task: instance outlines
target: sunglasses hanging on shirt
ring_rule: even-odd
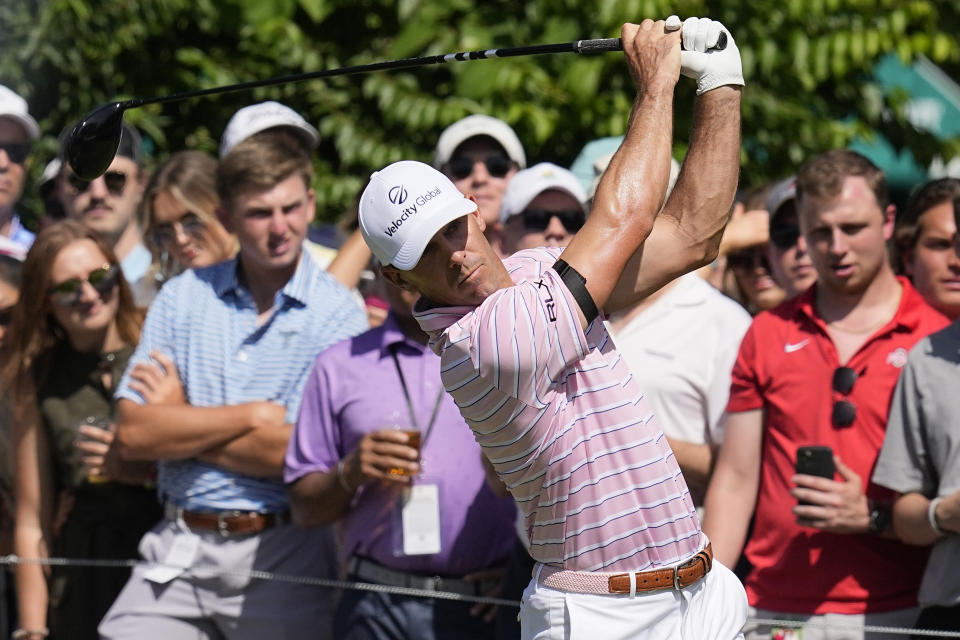
[[[850,367],[840,366],[834,372],[832,382],[832,389],[836,393],[846,396],[851,393],[856,382],[865,373],[866,367],[858,373]],[[831,419],[835,427],[848,427],[852,425],[856,417],[857,411],[856,405],[845,397],[834,402]]]

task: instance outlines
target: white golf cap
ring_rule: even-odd
[[[518,165],[521,169],[526,167],[526,157],[522,144],[514,131],[506,122],[490,116],[479,114],[468,116],[454,123],[445,129],[439,137],[435,151],[434,166],[439,169],[448,162],[457,148],[471,137],[486,136],[495,140],[504,150],[509,158]]]
[[[504,223],[512,216],[523,212],[536,197],[547,190],[559,190],[568,194],[578,202],[581,209],[586,213],[586,205],[587,195],[578,179],[571,171],[549,162],[544,162],[517,172],[508,184],[501,202],[500,217],[500,222]]]
[[[366,243],[381,264],[390,265],[405,271],[415,267],[432,237],[450,221],[477,210],[477,204],[464,196],[444,174],[426,164],[415,161],[398,161],[371,175],[369,183],[362,193],[359,208],[359,227]]]
[[[267,101],[242,108],[233,115],[227,125],[222,136],[219,155],[222,158],[239,143],[255,134],[270,128],[283,126],[292,128],[295,133],[303,140],[311,152],[315,149],[319,141],[319,132],[293,109],[275,101]]]
[[[5,117],[13,120],[22,126],[29,140],[36,140],[40,135],[39,125],[29,113],[26,101],[19,95],[4,85],[0,85],[0,117]]]

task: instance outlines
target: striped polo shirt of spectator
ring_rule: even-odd
[[[249,291],[237,281],[237,259],[206,268],[186,271],[165,284],[149,309],[140,342],[115,395],[143,405],[145,399],[129,388],[131,367],[149,360],[154,349],[168,354],[177,366],[188,404],[198,407],[224,406],[266,400],[285,406],[287,422],[293,424],[298,414],[303,389],[315,356],[327,346],[366,330],[366,316],[349,291],[318,266],[304,250],[295,274],[276,295],[272,317],[257,327],[258,311]],[[287,509],[286,493],[281,478],[259,478],[236,473],[192,459],[159,462],[158,467],[158,488],[162,497],[185,509],[203,511],[237,510],[252,511],[274,511]]]
[[[704,543],[691,497],[673,454],[642,393],[606,331],[601,315],[583,332],[578,319],[576,302],[552,267],[563,249],[541,249],[520,251],[503,262],[516,286],[498,290],[477,307],[416,307],[415,316],[431,337],[430,346],[441,356],[442,380],[480,445],[523,512],[533,558],[542,563],[580,571],[637,571],[678,563],[699,551]]]

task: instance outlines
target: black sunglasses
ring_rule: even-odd
[[[733,269],[745,270],[753,268],[758,263],[769,272],[770,266],[766,256],[761,248],[754,248],[732,253],[726,255],[727,265]]]
[[[86,281],[92,286],[101,298],[112,291],[118,282],[120,271],[117,265],[107,264],[90,272],[85,279],[74,278],[55,284],[48,289],[48,293],[53,301],[62,306],[67,307],[77,305],[82,297],[83,285]]]
[[[0,310],[0,327],[6,328],[11,324],[14,307],[13,305]]]
[[[205,229],[205,224],[201,218],[194,213],[188,212],[180,217],[177,221],[170,223],[158,223],[153,231],[153,239],[156,245],[163,247],[171,246],[176,239],[177,227],[186,235],[192,236],[196,238],[202,235]]]
[[[852,390],[858,378],[863,375],[865,369],[858,374],[853,368],[842,366],[833,371],[832,388],[834,392],[847,396]],[[846,399],[841,399],[834,402],[832,413],[832,423],[838,427],[847,427],[853,424],[857,413],[856,406],[850,401]]]
[[[30,150],[30,146],[29,143],[18,143],[0,142],[0,150],[3,150],[6,154],[11,162],[21,165],[25,162]]]
[[[586,216],[582,210],[565,210],[557,211],[538,209],[526,209],[519,214],[522,218],[524,226],[527,230],[531,231],[542,232],[548,227],[552,218],[555,216],[569,233],[575,233],[581,229],[585,223]]]
[[[124,191],[128,177],[126,173],[115,171],[107,171],[103,176],[104,182],[107,189],[113,196],[120,196]],[[86,192],[92,183],[92,181],[82,179],[72,173],[68,175],[68,181],[73,190],[78,194]]]
[[[796,245],[800,235],[799,227],[795,225],[785,225],[770,229],[770,240],[776,247],[782,250],[788,249]]]
[[[474,169],[476,162],[482,161],[485,166],[487,171],[492,177],[501,178],[505,176],[511,168],[512,164],[509,158],[502,154],[491,154],[481,159],[468,156],[455,156],[451,158],[447,164],[450,173],[454,179],[461,180],[471,175]]]

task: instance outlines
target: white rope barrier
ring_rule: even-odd
[[[267,580],[334,589],[348,589],[387,593],[406,596],[486,604],[517,608],[521,606],[520,601],[484,596],[472,596],[459,593],[338,580],[277,573],[259,570],[241,571],[226,570],[203,572],[184,570],[183,575],[200,579],[207,579],[220,575],[262,580]],[[886,626],[846,624],[836,621],[771,619],[748,616],[747,625],[762,625],[782,628],[825,627],[876,634],[946,638],[960,638],[960,632],[918,629]],[[161,566],[166,565],[135,560],[49,558],[22,558],[12,554],[0,557],[0,566],[34,565],[109,568],[125,568]]]

